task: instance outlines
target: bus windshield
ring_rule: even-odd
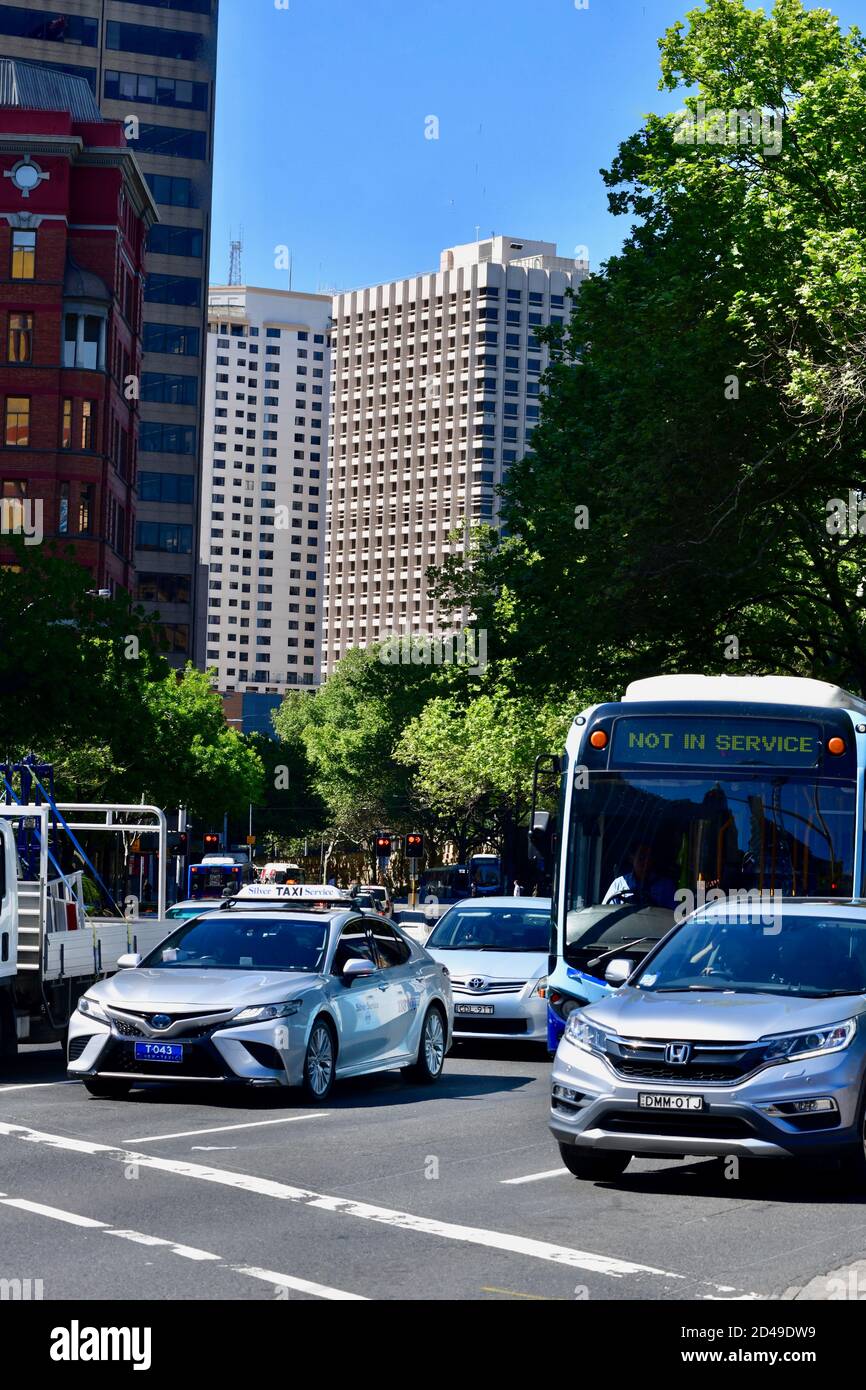
[[[774,893],[790,896],[850,896],[852,892],[855,833],[855,784],[840,780],[827,781],[804,775],[738,773],[730,775],[634,771],[592,773],[587,788],[574,783],[568,837],[564,955],[567,962],[590,974],[603,976],[606,961],[627,945],[639,946],[640,956],[710,890]]]

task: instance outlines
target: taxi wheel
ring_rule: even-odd
[[[446,1025],[441,1011],[434,1005],[428,1010],[422,1029],[417,1062],[403,1070],[403,1074],[410,1080],[424,1084],[431,1084],[440,1078],[444,1065],[446,1046]]]
[[[334,1085],[336,1056],[336,1039],[332,1026],[323,1018],[318,1018],[313,1026],[304,1059],[302,1088],[307,1100],[315,1104],[325,1103]]]
[[[131,1082],[120,1080],[97,1079],[84,1079],[84,1087],[93,1097],[111,1099],[119,1099],[127,1096],[131,1088]]]
[[[579,1179],[601,1181],[612,1180],[622,1175],[633,1157],[630,1153],[617,1150],[585,1151],[572,1144],[560,1144],[560,1152],[564,1165],[572,1175]]]

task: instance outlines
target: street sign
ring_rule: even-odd
[[[246,838],[246,844],[251,846],[255,846],[256,842],[256,835],[248,835]]]

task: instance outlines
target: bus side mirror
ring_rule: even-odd
[[[530,849],[543,856],[547,856],[551,849],[555,825],[555,820],[551,813],[545,810],[537,810],[533,813],[529,836]]]

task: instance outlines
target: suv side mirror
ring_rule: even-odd
[[[354,979],[367,977],[375,973],[377,967],[371,960],[362,958],[353,958],[347,961],[342,971],[342,977],[350,984]]]
[[[614,988],[618,988],[625,984],[635,968],[634,963],[627,958],[618,958],[611,961],[605,969],[605,981]]]
[[[116,961],[118,969],[128,969],[137,968],[141,962],[142,956],[137,953],[128,953],[120,956]]]

